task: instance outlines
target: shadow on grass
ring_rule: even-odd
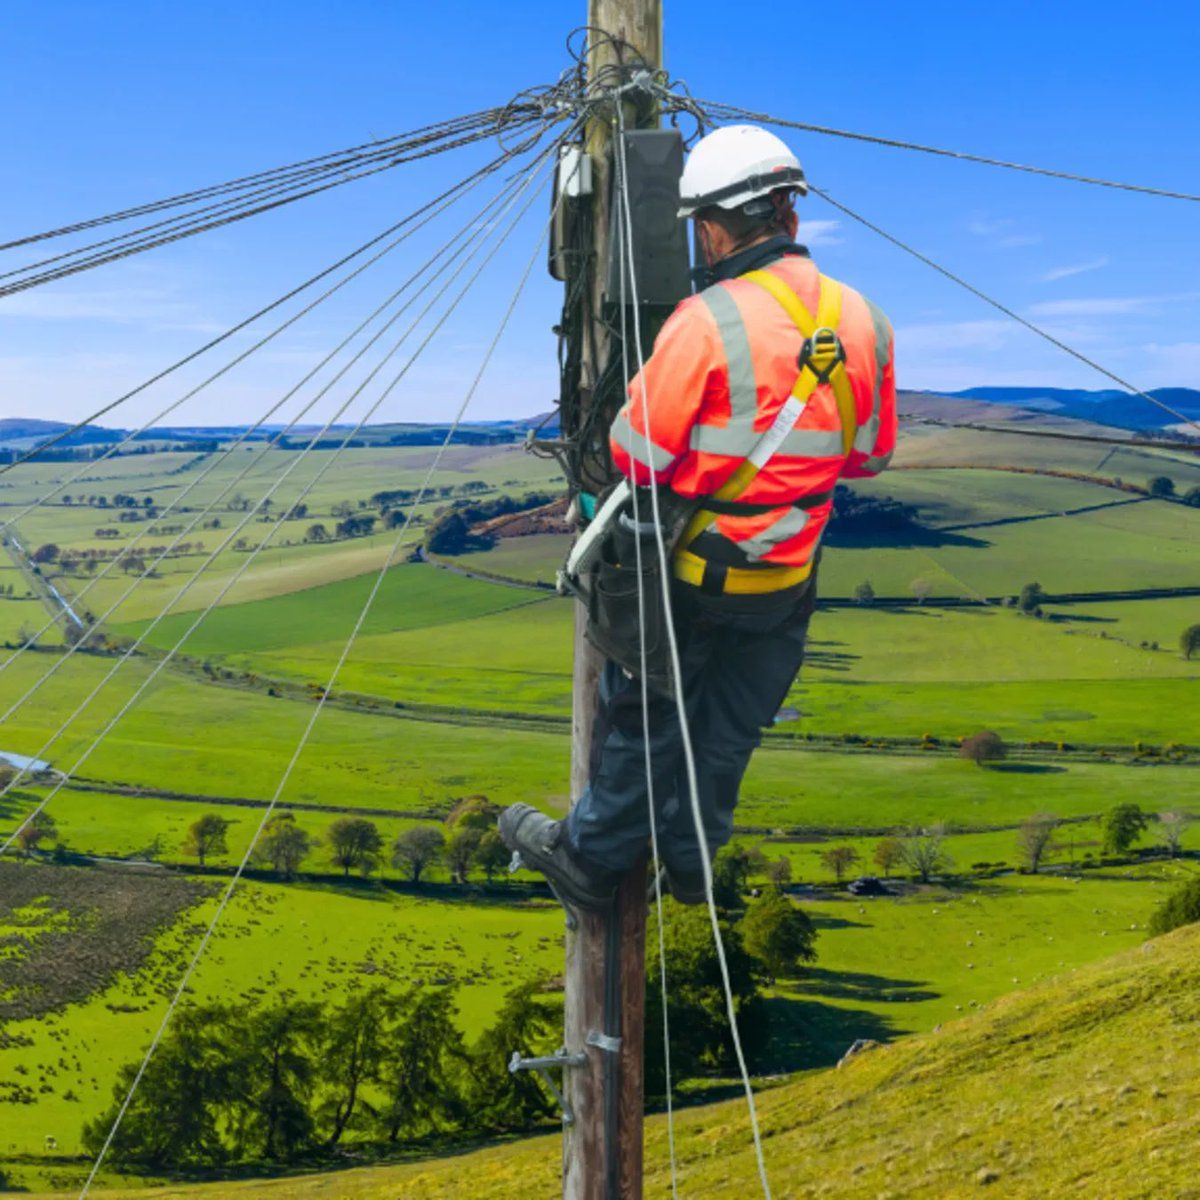
[[[876,1003],[894,1003],[913,1002],[937,999],[941,994],[923,987],[921,981],[897,978],[865,972],[834,971],[821,968],[808,968],[805,973],[803,980],[791,985],[793,990],[808,996],[817,996],[841,1000],[858,1000]]]
[[[989,763],[986,768],[994,772],[1028,775],[1045,775],[1063,773],[1067,771],[1066,767],[1054,765],[1017,762]]]
[[[854,921],[846,918],[812,914],[810,918],[813,926],[819,930],[825,930],[859,928],[868,928],[870,923]]]
[[[962,547],[983,549],[993,545],[990,541],[961,534],[948,528],[941,529],[918,525],[914,525],[901,530],[890,530],[871,533],[839,534],[830,532],[825,539],[827,545],[849,548],[889,548],[893,549]]]
[[[834,1006],[817,1001],[776,995],[763,1001],[770,1029],[770,1045],[759,1057],[755,1069],[781,1073],[834,1066],[857,1039],[868,1039],[887,1043],[896,1032],[890,1019],[866,1010]]]

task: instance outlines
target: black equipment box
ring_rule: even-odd
[[[610,305],[633,304],[635,290],[639,306],[672,308],[691,291],[686,220],[679,218],[679,183],[683,168],[683,142],[679,130],[628,130],[624,135],[627,184],[632,230],[633,287],[629,286],[630,256],[622,235],[626,228],[621,196],[617,184],[620,162],[615,147],[610,154],[610,231],[605,298]]]

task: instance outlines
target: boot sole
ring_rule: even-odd
[[[604,911],[610,908],[616,895],[618,881],[614,879],[611,889],[606,892],[585,890],[570,876],[562,873],[558,860],[551,854],[547,854],[534,844],[521,839],[521,829],[530,814],[543,815],[528,807],[510,818],[511,808],[500,815],[498,825],[501,838],[508,848],[519,853],[525,866],[543,874],[561,896],[579,908],[591,911]]]

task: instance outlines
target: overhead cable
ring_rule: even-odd
[[[481,132],[397,157],[389,156],[386,162],[350,173],[331,172],[339,177],[328,181],[329,172],[321,173],[319,185],[298,189],[290,185],[269,187],[252,192],[247,196],[201,208],[183,216],[171,218],[46,259],[31,265],[0,274],[0,280],[12,280],[0,285],[0,298],[39,286],[59,279],[256,215],[414,160],[490,138],[495,131],[488,129]],[[521,122],[516,128],[527,128],[532,122]],[[32,274],[38,267],[51,267]]]
[[[797,121],[717,102],[698,100],[697,104],[712,117],[719,119],[736,119],[791,128],[808,132],[930,154],[1069,181],[1144,194],[1195,202],[1200,201],[1200,194],[1160,188],[1046,168],[890,138]]]
[[[679,1200],[671,1051],[668,982],[661,862],[657,829],[658,825],[652,760],[646,637],[646,598],[644,589],[638,588],[638,616],[640,671],[640,694],[648,811],[654,879],[654,891],[662,1021],[667,1134],[672,1200]],[[627,231],[622,211],[616,226],[620,295],[625,297],[627,270],[626,253]],[[623,377],[628,380],[631,376],[628,346],[628,305],[620,305],[620,340]],[[638,580],[645,579],[642,538],[634,537],[635,566]],[[627,189],[623,160],[618,156],[617,186],[620,192]],[[632,488],[634,524],[639,526],[642,520],[639,508],[638,488]]]
[[[308,174],[329,169],[342,169],[363,159],[395,152],[410,144],[450,131],[458,131],[476,124],[499,124],[501,117],[508,117],[507,108],[494,108],[425,126],[405,133],[368,142],[158,200],[0,243],[2,251],[126,220],[249,188],[264,182],[301,178]]]
[[[445,285],[435,295],[384,358],[288,466],[256,506],[250,510],[196,572],[172,602],[143,630],[101,681],[32,758],[40,759],[131,657],[172,607],[251,519],[374,378],[443,297],[483,247],[477,247],[468,253]],[[0,847],[0,857],[10,848],[18,836],[42,811],[166,667],[189,638],[239,580],[287,517],[284,509],[270,532],[158,663],[134,693],[104,725],[90,745],[67,772],[62,772],[56,785],[23,820]],[[302,491],[298,498],[302,500],[335,464],[353,438],[372,417],[438,333],[530,207],[532,198],[500,237],[420,343],[417,348]],[[557,142],[539,155],[523,187],[509,202],[504,211],[509,212],[543,168],[546,158],[557,149]],[[20,768],[0,791],[1,800],[29,773],[29,765]]]
[[[731,1038],[746,1099],[761,1187],[766,1200],[772,1200],[752,1085],[738,1027],[731,978],[713,892],[712,863],[699,800],[699,788],[680,664],[679,645],[671,604],[672,573],[663,537],[663,528],[657,489],[650,488],[656,549],[658,556],[669,654],[689,799],[701,862],[709,913],[721,977]],[[647,462],[652,460],[653,433],[651,427],[650,401],[645,389],[645,358],[641,333],[640,307],[632,249],[633,223],[627,185],[619,188],[617,197],[627,232],[626,244],[635,350],[642,393],[641,411],[644,417]],[[627,180],[624,146],[624,116],[621,106],[617,105],[617,157],[620,180]]]
[[[496,166],[510,160],[512,153],[506,152],[473,175],[457,183],[430,202],[392,225],[318,273],[141,383],[67,428],[57,433],[8,463],[0,466],[0,476],[30,460],[94,423],[107,414],[222,343],[381,243],[445,198],[470,187],[477,176],[488,173]],[[128,443],[175,408],[178,404],[169,406],[150,421],[113,446],[98,460],[92,460],[89,465],[93,466]],[[210,377],[183,398],[188,399],[220,377],[246,356],[242,355]],[[279,333],[286,326],[282,326],[274,332]]]
[[[548,233],[548,228],[538,241],[508,307],[458,410],[422,481],[384,563],[377,574],[372,588],[358,614],[355,623],[301,736],[252,837],[169,1003],[168,1007],[79,1194],[79,1200],[85,1200],[92,1184],[106,1157],[137,1090],[204,953],[296,766],[359,635],[399,549],[407,535],[416,507],[428,492],[432,481],[506,330],[534,266],[539,259]],[[497,243],[496,250],[505,241],[527,210],[527,206]]]
[[[153,575],[159,565],[208,512],[236,487],[257,464],[335,387],[411,306],[411,301],[399,309],[318,391],[252,459],[235,478],[228,482],[207,510],[197,515],[189,527],[183,531],[150,562],[145,566],[140,576],[91,625],[100,626],[114,613],[143,581]],[[498,207],[517,187],[517,183],[510,183],[495,197],[468,219],[465,225],[446,242],[380,305],[297,383],[250,428],[257,428],[319,373],[343,349],[401,296],[430,268],[470,236],[475,225],[493,209]],[[0,725],[6,721],[71,658],[86,639],[82,637],[68,647],[66,654],[58,656],[50,667],[0,718]],[[169,601],[160,616],[164,616],[191,586],[203,571],[214,562],[221,551],[247,522],[243,521],[185,585]],[[58,618],[53,618],[41,631],[30,638],[0,665],[0,674],[24,651],[28,650]],[[73,599],[78,604],[97,579]],[[434,280],[448,269],[443,264],[433,276]],[[106,569],[112,569],[117,562],[115,558]],[[257,556],[257,549],[250,557],[251,563]],[[208,467],[213,469],[220,458]],[[355,394],[361,394],[363,384]]]
[[[1094,444],[1117,448],[1161,450],[1196,454],[1200,452],[1200,440],[1188,441],[1153,440],[1146,438],[1128,438],[1081,434],[1068,431],[1012,426],[995,425],[977,422],[948,420],[916,414],[900,412],[899,419],[911,423],[945,428],[970,430],[990,433]],[[949,395],[946,399],[960,399]]]
[[[922,253],[832,197],[827,191],[810,184],[809,190],[846,215],[920,261],[1043,339],[1117,384],[1128,392],[1145,400],[1173,417],[1177,421],[1194,427],[1200,432],[1200,422],[1187,416],[1149,393],[1144,391],[995,299]]]

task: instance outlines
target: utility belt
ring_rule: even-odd
[[[700,589],[705,595],[758,595],[784,591],[799,586],[811,576],[813,568],[812,559],[798,567],[751,561],[721,535],[705,530],[688,543],[681,540],[673,556],[673,574],[677,580]],[[833,492],[827,491],[798,499],[787,506],[720,501],[713,497],[704,498],[696,515],[710,521],[717,516],[755,516],[778,511],[785,506],[806,510],[818,507],[832,499]]]
[[[838,283],[823,276],[817,318],[812,317],[791,289],[770,271],[755,271],[743,276],[764,288],[784,307],[804,336],[798,376],[790,397],[742,463],[713,496],[687,499],[665,488],[640,500],[625,481],[610,491],[573,548],[558,578],[559,591],[577,596],[587,608],[586,636],[600,651],[634,675],[644,678],[650,690],[673,697],[675,688],[670,639],[669,594],[673,578],[711,596],[764,595],[798,586],[811,576],[812,562],[793,567],[750,561],[727,539],[709,529],[720,515],[746,516],[781,510],[784,506],[741,503],[738,498],[772,457],[796,423],[816,386],[830,384],[841,416],[844,453],[849,456],[857,429],[855,403],[845,367],[845,352],[836,332],[840,319],[841,293]],[[827,492],[794,500],[794,507],[813,508],[831,499]]]

